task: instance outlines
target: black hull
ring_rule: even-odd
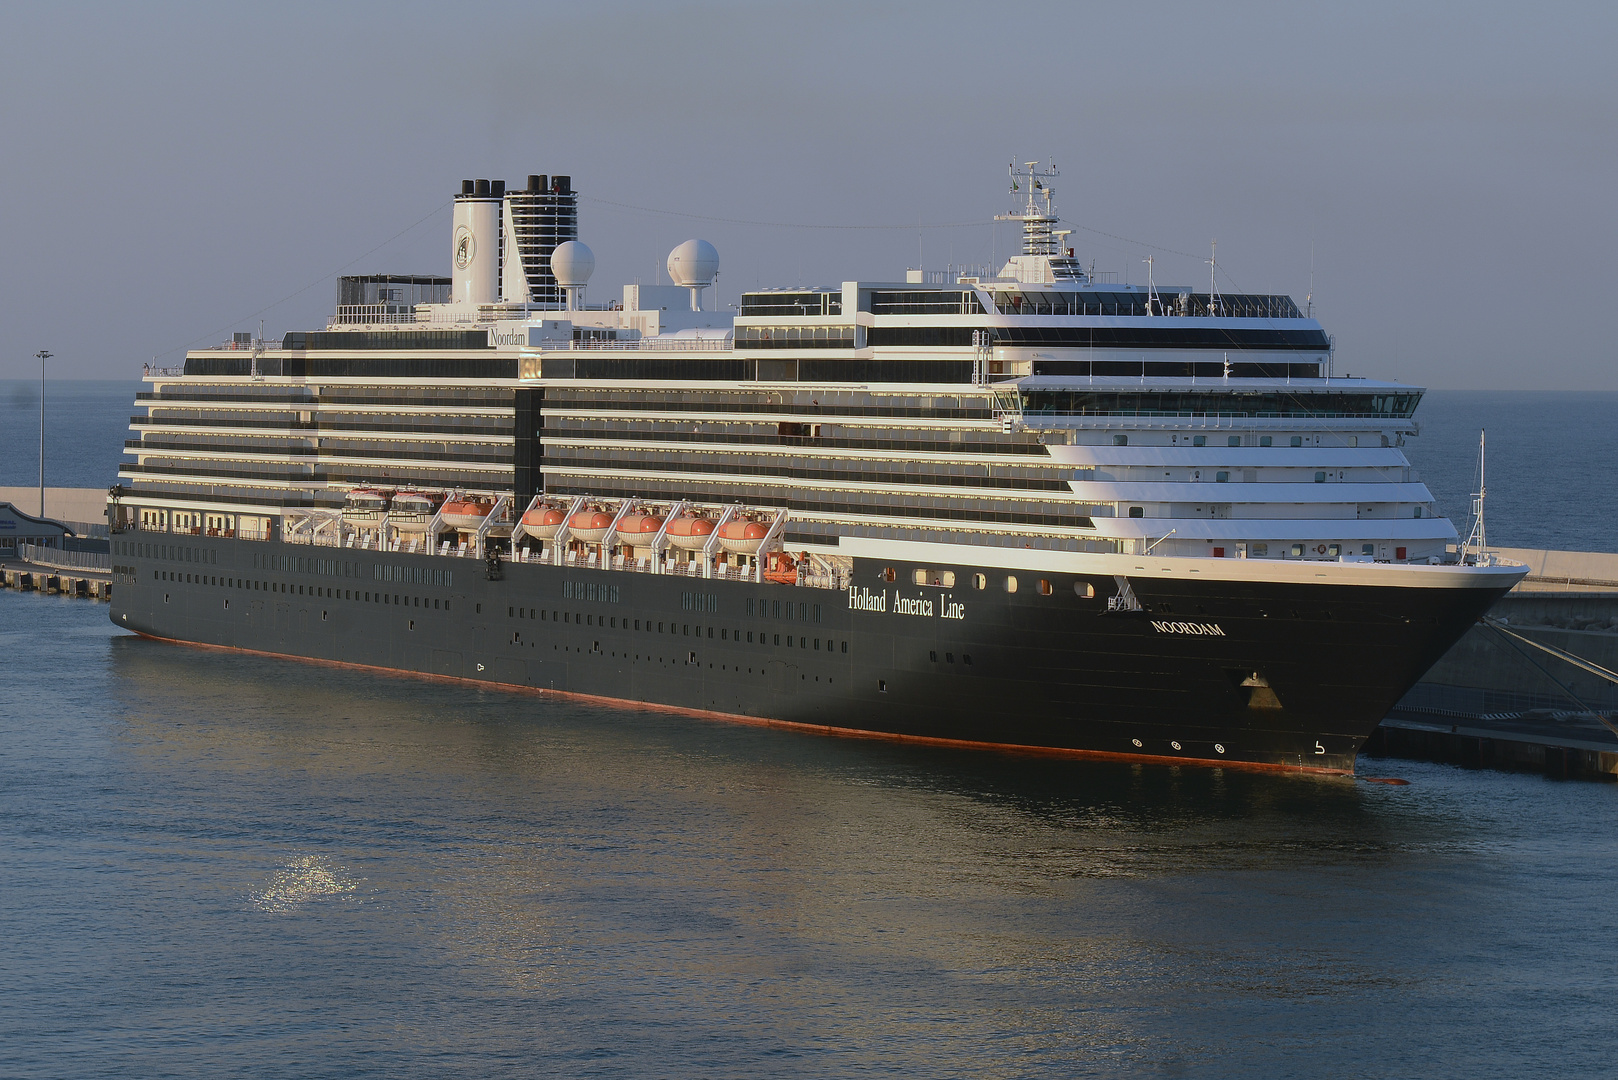
[[[474,560],[160,534],[115,535],[112,619],[117,625],[152,637],[340,663],[518,686],[863,734],[1055,751],[1351,773],[1358,749],[1388,710],[1508,586],[1439,588],[1131,578],[1142,612],[1109,613],[1112,577],[1051,575],[1052,594],[884,584],[876,567],[855,563],[862,599],[829,589],[509,563],[496,581]],[[1075,581],[1094,584],[1094,597],[1076,595]],[[959,565],[956,581],[970,582],[974,568]],[[898,582],[908,582],[911,566],[898,565]],[[774,610],[791,603],[792,619]]]

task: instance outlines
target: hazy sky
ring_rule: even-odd
[[[325,324],[339,272],[449,273],[449,201],[462,178],[569,173],[581,195],[581,235],[598,257],[589,299],[608,299],[627,281],[653,282],[670,247],[698,235],[721,251],[720,305],[747,287],[900,278],[907,265],[986,262],[1015,245],[1012,227],[979,224],[1010,208],[1005,169],[1011,159],[1054,158],[1058,204],[1082,259],[1140,281],[1153,253],[1158,283],[1206,286],[1206,248],[1215,237],[1227,291],[1309,293],[1338,347],[1337,370],[1443,387],[1618,389],[1609,317],[1618,169],[1618,4],[1355,3],[1335,5],[895,3],[618,3],[571,4],[6,4],[0,7],[0,297],[0,377],[31,376],[44,346],[61,376],[119,377],[265,322],[269,336]]]

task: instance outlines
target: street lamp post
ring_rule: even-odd
[[[52,353],[46,350],[41,350],[35,354],[40,359],[41,365],[40,428],[39,457],[39,487],[40,517],[45,517],[45,497],[44,448],[45,414],[44,404],[45,392],[45,361],[52,357]]]

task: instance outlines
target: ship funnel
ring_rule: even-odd
[[[454,204],[452,261],[453,303],[491,304],[498,301],[500,280],[500,195],[494,194],[490,180],[478,179],[463,182]],[[499,182],[502,193],[505,184]]]

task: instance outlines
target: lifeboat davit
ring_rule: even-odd
[[[522,516],[521,521],[525,532],[540,539],[550,539],[554,537],[566,516],[564,512],[556,508],[542,506],[529,510]]]
[[[671,519],[667,522],[666,537],[671,546],[685,550],[703,550],[714,530],[714,523],[711,519],[692,515],[682,515]]]
[[[614,515],[603,511],[586,510],[574,515],[567,523],[571,538],[593,544],[600,543],[611,529]]]
[[[384,493],[375,489],[360,488],[350,490],[346,497],[342,515],[345,521],[354,522],[378,522],[387,511],[388,499]]]
[[[442,508],[441,519],[445,526],[460,530],[477,530],[493,509],[492,503],[457,497],[446,502]]]
[[[763,576],[766,581],[783,584],[796,584],[798,577],[798,562],[785,552],[773,552],[769,556],[764,569]]]
[[[648,543],[662,530],[665,518],[653,515],[628,516],[620,522],[617,532],[619,542],[637,546]]]
[[[726,523],[719,529],[719,547],[728,553],[751,555],[756,554],[761,543],[768,534],[770,527],[760,522],[742,519],[736,519]]]

